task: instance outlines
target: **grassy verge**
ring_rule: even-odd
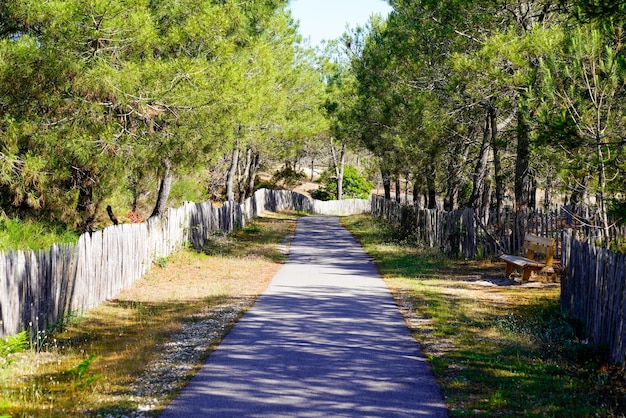
[[[567,320],[559,309],[559,285],[546,283],[514,284],[504,279],[504,267],[498,263],[449,260],[430,250],[420,249],[398,242],[389,226],[368,217],[344,218],[346,225],[375,260],[406,318],[409,326],[430,360],[433,371],[441,386],[452,416],[623,416],[625,395],[623,371],[607,369],[602,363],[601,356],[576,339],[576,325]]]
[[[0,215],[0,250],[31,250],[46,249],[57,243],[73,243],[78,241],[79,235],[66,229],[60,225],[52,225],[34,221],[6,217]]]
[[[19,341],[7,341],[0,345],[0,416],[22,417],[29,416],[63,417],[74,416],[134,416],[143,409],[145,416],[154,416],[187,381],[192,370],[184,373],[165,390],[160,390],[146,405],[145,392],[150,390],[137,382],[149,369],[167,356],[168,344],[175,336],[202,320],[215,324],[215,333],[200,346],[192,349],[202,351],[195,367],[199,366],[240,315],[265,288],[286,257],[280,248],[285,238],[295,227],[295,217],[277,215],[272,218],[259,219],[243,230],[231,236],[215,236],[202,252],[184,250],[167,259],[160,260],[143,279],[111,301],[107,302],[80,318],[74,318],[59,326],[57,332],[45,336],[37,346],[29,348]]]

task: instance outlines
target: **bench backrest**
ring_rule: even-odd
[[[544,263],[548,266],[552,266],[555,249],[555,240],[551,238],[540,237],[532,234],[526,234],[524,241],[524,249],[526,254],[526,258],[535,259],[535,253],[540,253],[545,255],[545,259]]]

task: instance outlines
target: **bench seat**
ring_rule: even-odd
[[[552,266],[555,247],[555,241],[551,238],[543,238],[530,234],[526,234],[524,242],[524,248],[526,251],[526,257],[504,254],[499,256],[500,259],[506,262],[506,278],[510,276],[515,266],[519,267],[522,271],[522,281],[526,281],[530,279],[532,273],[540,272],[544,272],[550,275],[554,275],[554,270]],[[536,253],[541,253],[545,254],[546,258],[544,262],[533,259]]]

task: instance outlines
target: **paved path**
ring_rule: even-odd
[[[241,319],[182,393],[169,406],[161,418],[184,417],[391,417],[448,416],[438,387],[424,357],[405,324],[387,288],[373,264],[349,232],[339,225],[337,217],[307,217],[300,220],[291,247],[289,260],[275,276],[267,290]]]

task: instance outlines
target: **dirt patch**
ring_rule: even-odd
[[[136,283],[129,289],[118,295],[117,300],[155,303],[170,302],[188,302],[201,300],[205,298],[232,295],[258,295],[264,290],[279,266],[258,256],[248,256],[241,258],[235,258],[214,256],[210,257],[202,254],[189,252],[181,252],[170,257],[170,262],[164,267],[155,266],[147,275]],[[255,280],[250,280],[251,275]]]
[[[306,180],[294,186],[289,186],[282,183],[278,184],[279,187],[299,193],[311,198],[314,191],[318,189],[320,185],[315,181],[319,176],[320,170],[315,170],[313,174],[313,181],[311,181],[311,168],[301,170],[306,175]],[[263,172],[258,175],[260,180],[266,182],[272,182],[273,176],[267,172]],[[276,167],[276,171],[278,171],[280,167]]]
[[[311,198],[313,193],[319,188],[319,183],[311,182],[305,182],[292,189],[296,192],[304,195],[310,198]]]

